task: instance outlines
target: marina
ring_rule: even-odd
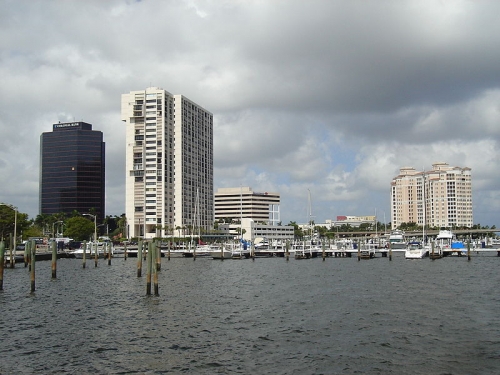
[[[500,247],[479,247],[474,244],[464,244],[460,241],[448,242],[439,239],[432,250],[431,245],[424,245],[417,241],[411,241],[404,247],[399,246],[395,249],[385,246],[367,242],[339,242],[335,244],[314,245],[301,243],[291,246],[289,250],[289,256],[296,259],[307,259],[319,257],[357,257],[361,259],[370,259],[378,257],[388,258],[390,252],[395,253],[404,253],[407,259],[426,258],[437,259],[450,256],[468,256],[468,245],[470,255],[493,254],[500,257]],[[170,249],[165,245],[160,246],[161,257],[176,258],[182,257],[189,258],[229,259],[237,259],[286,257],[286,247],[257,247],[253,249],[245,249],[231,244],[207,245],[189,251],[185,249]],[[98,250],[98,258],[107,258],[110,250],[112,257],[120,258],[125,256],[125,247],[120,245],[110,247],[99,245]],[[57,259],[70,258],[83,259],[83,248],[66,251],[57,251]],[[52,259],[52,253],[47,249],[37,249],[36,260],[48,260]],[[137,258],[138,250],[137,245],[126,247],[127,257]],[[14,254],[16,264],[24,262],[24,251],[16,250]],[[87,260],[95,257],[95,248],[88,243],[86,253]],[[5,252],[5,262],[10,264],[10,258],[8,248]],[[148,252],[144,251],[143,256]]]

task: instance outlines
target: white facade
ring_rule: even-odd
[[[219,188],[215,194],[214,206],[215,220],[226,219],[228,218],[239,222],[241,218],[249,218],[257,222],[276,225],[280,222],[280,213],[279,209],[280,203],[280,194],[273,192],[255,192],[249,187],[239,187],[235,188]]]
[[[471,168],[450,167],[447,163],[434,163],[431,171],[417,171],[411,167],[404,167],[400,169],[400,174],[391,181],[391,223],[392,229],[396,229],[400,224],[413,222],[421,226],[425,223],[429,227],[473,227]]]
[[[172,234],[178,228],[190,228],[196,232],[200,227],[207,230],[213,228],[213,115],[198,105],[181,95],[173,95],[161,88],[151,87],[144,90],[134,91],[122,95],[121,118],[126,124],[126,215],[128,223],[128,237],[141,237],[145,238],[164,237]]]
[[[243,232],[243,239],[249,241],[253,242],[256,240],[268,239],[266,240],[280,240],[285,241],[294,239],[294,226],[288,226],[264,224],[260,224],[249,218],[242,218],[241,224],[223,224],[219,225],[219,229],[226,234],[231,234],[238,238],[240,231],[240,227]]]

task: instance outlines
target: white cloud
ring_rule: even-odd
[[[278,191],[282,197],[282,221],[306,221],[307,190],[312,194],[316,222],[342,215],[370,214],[375,210],[389,213],[389,182],[403,165],[429,169],[435,160],[473,168],[475,222],[494,225],[498,214],[500,178],[495,172],[500,156],[500,51],[497,47],[500,39],[500,3],[459,0],[452,2],[425,0],[399,2],[361,1],[197,1],[169,2],[133,1],[40,2],[22,1],[3,1],[0,5],[0,173],[21,182],[18,187],[6,183],[0,193],[0,201],[8,201],[34,217],[38,212],[38,161],[40,133],[50,130],[53,122],[77,119],[92,123],[95,129],[103,131],[107,149],[107,214],[121,214],[124,210],[124,134],[120,116],[120,94],[152,85],[162,87],[171,93],[185,95],[214,113],[215,187],[250,186],[257,191]]]

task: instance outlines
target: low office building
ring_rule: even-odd
[[[280,220],[279,205],[280,207],[280,194],[272,192],[255,192],[249,187],[238,187],[236,188],[219,188],[215,194],[214,199],[214,211],[215,221],[234,222],[238,222],[243,218],[248,218],[252,219],[256,222],[274,225],[278,224]]]
[[[294,236],[294,227],[292,226],[272,225],[259,223],[249,218],[242,218],[241,224],[229,224],[227,223],[219,225],[219,231],[224,234],[232,235],[236,238],[242,237],[245,241],[258,242],[262,240],[267,240],[271,243],[273,241],[279,241],[283,242],[288,240],[293,242]],[[243,235],[240,235],[242,231]]]

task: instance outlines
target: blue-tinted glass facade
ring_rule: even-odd
[[[75,211],[82,213],[88,213],[95,210],[99,222],[103,222],[105,205],[105,144],[103,140],[103,132],[92,130],[92,125],[83,122],[53,124],[53,132],[42,133],[40,144],[40,214],[54,214],[63,212],[69,214]]]

